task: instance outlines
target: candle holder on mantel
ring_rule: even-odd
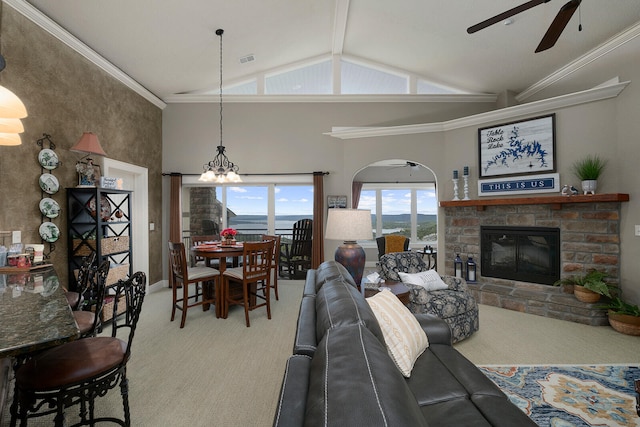
[[[468,175],[464,175],[463,177],[464,183],[463,188],[463,192],[464,196],[462,200],[470,200],[469,196],[469,192]]]
[[[458,201],[460,200],[458,196],[458,183],[459,179],[458,178],[454,178],[452,179],[453,183],[453,201]]]

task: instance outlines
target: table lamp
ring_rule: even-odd
[[[97,135],[91,132],[84,132],[79,140],[70,150],[71,151],[87,154],[83,158],[78,161],[76,165],[76,170],[79,176],[79,183],[78,187],[94,187],[98,186],[99,176],[99,166],[93,164],[93,159],[89,156],[93,154],[103,156],[107,155],[102,148],[98,139]]]
[[[354,279],[357,285],[360,285],[364,269],[366,257],[364,249],[355,241],[360,240],[369,240],[373,239],[371,215],[371,210],[345,209],[335,208],[329,210],[325,235],[325,239],[336,240],[342,240],[345,242],[337,248],[335,254],[335,260],[346,268]]]

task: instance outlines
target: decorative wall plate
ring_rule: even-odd
[[[58,192],[59,188],[59,183],[56,177],[51,174],[45,173],[40,176],[39,181],[40,188],[47,194],[54,194]]]
[[[52,243],[58,240],[60,232],[57,226],[51,222],[45,222],[40,225],[39,229],[39,233],[42,239],[46,242]]]
[[[60,207],[58,203],[54,200],[50,198],[43,198],[39,204],[39,208],[43,216],[51,219],[58,217],[60,211]]]
[[[108,221],[111,217],[111,206],[107,197],[103,195],[100,201],[100,216],[103,221]],[[93,196],[87,203],[87,207],[91,215],[95,218],[96,214],[96,200]]]
[[[59,160],[57,154],[51,149],[46,148],[41,150],[38,155],[38,160],[40,164],[44,169],[51,170],[56,169],[59,165]]]

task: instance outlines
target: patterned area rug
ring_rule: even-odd
[[[634,379],[640,379],[640,366],[594,365],[560,366],[481,366],[480,368],[510,399],[541,427],[551,426],[556,427],[601,426],[640,426],[640,419],[635,409]]]

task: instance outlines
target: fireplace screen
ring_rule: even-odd
[[[527,282],[552,285],[560,277],[560,254],[559,239],[560,231],[556,228],[532,227],[487,227],[481,227],[481,276],[486,277],[502,278]]]

